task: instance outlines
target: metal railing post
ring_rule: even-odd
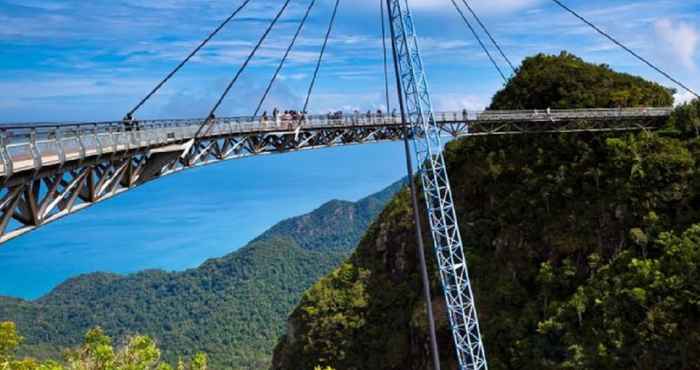
[[[83,140],[83,130],[81,126],[77,126],[76,129],[76,135],[80,149],[80,159],[81,161],[85,159],[87,155],[86,152],[86,147]]]
[[[65,149],[63,141],[63,135],[62,130],[60,126],[56,126],[54,133],[54,136],[56,143],[59,159],[60,165],[62,168],[66,161],[66,156]]]
[[[38,171],[42,167],[43,163],[39,149],[38,149],[36,128],[32,128],[30,132],[30,141],[29,143],[35,170]]]
[[[1,147],[0,154],[0,158],[3,164],[3,176],[7,179],[12,175],[13,171],[13,164],[8,152],[7,148],[8,140],[8,131],[2,130],[0,137],[0,143]]]

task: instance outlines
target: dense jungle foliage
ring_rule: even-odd
[[[557,56],[541,54],[525,59],[513,78],[508,81],[506,87],[494,96],[490,109],[543,109],[610,108],[639,106],[656,107],[673,105],[673,99],[668,89],[656,83],[647,81],[639,77],[613,71],[609,66],[591,64],[572,54],[564,52]]]
[[[259,369],[268,368],[272,350],[278,338],[284,331],[285,320],[306,289],[322,276],[336,267],[350,254],[369,225],[403,183],[397,183],[379,193],[356,202],[332,201],[309,214],[280,222],[245,247],[225,257],[209,260],[198,268],[183,272],[148,271],[128,276],[101,273],[82,276],[67,281],[37,301],[26,301],[0,297],[0,320],[14,321],[26,339],[18,349],[20,355],[29,355],[42,359],[59,357],[62,348],[78,346],[85,332],[98,324],[108,334],[116,338],[125,338],[140,332],[153,337],[161,347],[164,360],[173,363],[181,356],[193,356],[197,350],[208,354],[211,367],[215,369]]]
[[[7,370],[174,370],[204,370],[208,368],[206,355],[202,353],[195,354],[190,363],[186,363],[182,358],[178,359],[174,367],[167,363],[161,361],[161,352],[153,339],[146,336],[133,336],[126,340],[125,344],[120,348],[115,349],[111,338],[106,335],[100,327],[89,330],[84,337],[83,344],[79,347],[66,350],[61,361],[51,360],[40,361],[30,358],[17,358],[15,352],[23,339],[17,332],[15,324],[11,322],[0,322],[0,369]]]
[[[700,141],[697,136],[700,118],[698,101],[677,108],[667,127],[658,133],[529,135],[467,138],[449,143],[446,156],[485,343],[490,369],[700,369]],[[289,319],[287,335],[278,343],[273,360],[273,369],[302,369],[318,363],[345,370],[431,370],[424,302],[422,298],[409,196],[405,190],[394,198],[372,226],[351,258],[308,290]],[[564,108],[589,106],[589,91],[609,91],[609,95],[640,94],[622,102],[626,105],[671,102],[670,93],[660,87],[652,101],[646,100],[651,83],[609,71],[599,77],[600,68],[579,68],[580,60],[567,54],[557,57],[542,56],[532,57],[494,101],[493,109],[543,107]],[[444,304],[435,268],[435,261],[431,257],[432,292],[443,368],[457,369]],[[570,89],[540,90],[551,77],[530,75],[536,70],[560,70],[572,80]],[[536,103],[530,95],[548,98]],[[629,86],[615,82],[629,80]]]

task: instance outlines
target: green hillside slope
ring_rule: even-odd
[[[468,138],[450,143],[445,152],[474,288],[490,369],[699,369],[700,358],[700,228],[694,225],[700,222],[700,143],[688,128],[688,111],[696,123],[699,103],[680,108],[675,122],[685,135],[673,137],[645,133],[631,134],[530,135]],[[390,202],[348,261],[310,288],[290,317],[286,336],[278,343],[273,362],[273,369],[308,369],[319,363],[343,370],[431,370],[426,324],[408,194],[403,192]],[[443,369],[457,369],[433,258],[428,262],[433,278],[433,306],[436,312]],[[582,83],[580,89],[569,92],[586,100]],[[546,70],[551,59],[543,58],[539,67]],[[513,107],[528,103],[526,99],[509,102]],[[500,96],[519,96],[508,90]]]
[[[611,108],[637,106],[672,106],[673,99],[668,90],[656,83],[647,81],[639,77],[613,71],[609,66],[590,64],[571,54],[564,52],[557,56],[541,54],[525,59],[515,75],[506,86],[494,96],[490,109],[540,109]]]
[[[283,331],[284,321],[303,292],[321,276],[340,264],[351,252],[368,226],[402,184],[398,183],[377,194],[357,202],[333,201],[308,214],[281,222],[243,248],[225,257],[209,260],[198,268],[182,272],[147,271],[127,276],[99,273],[81,276],[67,281],[39,300],[31,302],[8,298],[0,298],[0,321],[14,321],[26,340],[20,350],[21,354],[58,357],[59,349],[79,345],[88,329],[100,325],[113,338],[124,338],[135,333],[146,334],[155,338],[169,363],[175,361],[174,354],[190,356],[197,350],[209,354],[211,368],[260,369],[266,367],[276,340]]]

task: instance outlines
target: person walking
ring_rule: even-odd
[[[261,119],[262,126],[263,128],[267,128],[268,120],[268,116],[267,111],[264,111],[262,115],[262,121]]]

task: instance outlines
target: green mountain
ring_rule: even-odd
[[[490,109],[543,109],[610,108],[640,106],[671,106],[674,102],[669,90],[656,83],[645,80],[639,77],[613,71],[609,66],[587,63],[580,58],[565,52],[557,56],[541,54],[525,59],[513,78],[508,81],[506,87],[494,96]]]
[[[176,354],[191,357],[197,351],[207,352],[213,369],[262,369],[268,366],[272,349],[284,327],[284,321],[304,291],[319,278],[340,264],[352,251],[368,226],[403,184],[399,181],[381,192],[356,202],[332,201],[308,214],[282,221],[241,249],[224,257],[209,260],[197,268],[182,272],[147,271],[127,276],[103,273],[85,275],[70,279],[37,301],[27,301],[10,298],[0,298],[0,321],[15,321],[19,332],[26,338],[19,354],[40,357],[58,357],[62,348],[74,347],[82,343],[84,332],[98,324],[113,338],[124,338],[137,333],[153,336],[163,350],[165,359],[173,364]]]
[[[476,298],[490,369],[700,369],[700,225],[700,142],[689,127],[698,126],[700,101],[679,108],[672,121],[679,130],[665,133],[528,135],[466,138],[448,144],[446,158]],[[318,364],[344,370],[431,370],[424,302],[422,298],[409,196],[405,190],[392,200],[346,262],[307,291],[289,319],[287,333],[274,350],[273,369],[308,369]],[[435,272],[435,262],[429,250],[433,297],[443,369],[457,369],[441,291]],[[573,107],[587,102],[586,90],[599,88],[582,83],[566,94]],[[510,84],[498,96],[513,96],[514,101],[494,102],[494,109],[527,106],[528,96],[519,101]],[[565,55],[525,61],[545,71],[570,57]],[[575,77],[580,71],[575,63],[565,73]],[[552,96],[551,107],[562,97],[545,91],[544,96]]]

